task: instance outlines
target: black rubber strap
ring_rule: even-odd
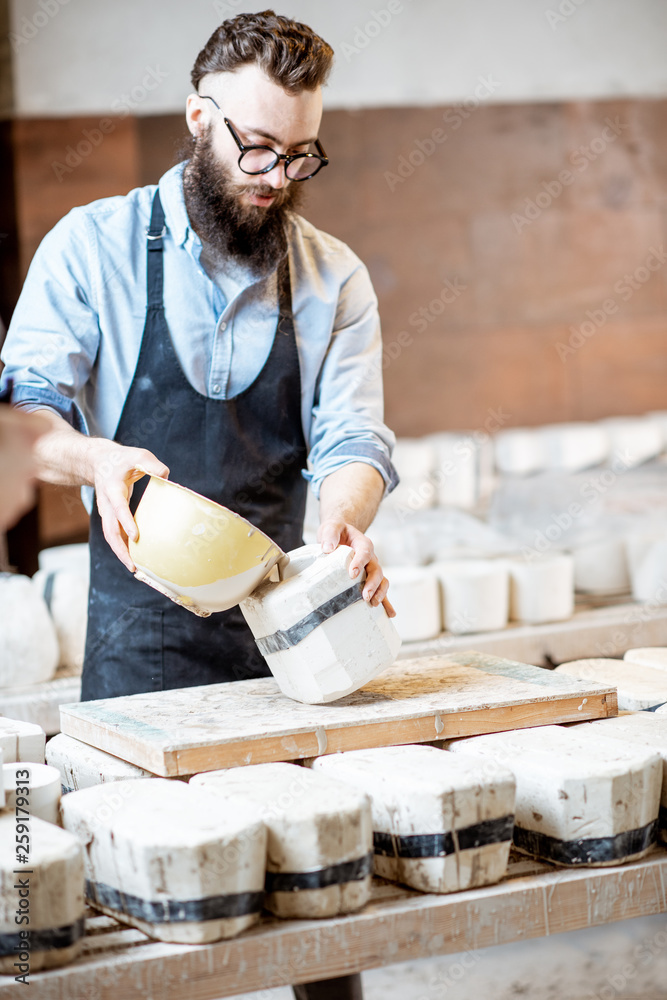
[[[93,882],[86,880],[86,897],[91,903],[106,907],[155,924],[200,921],[237,917],[259,912],[263,901],[263,892],[249,892],[187,900],[148,900],[118,890],[103,883]]]
[[[336,614],[363,599],[362,595],[363,583],[356,583],[348,589],[338,594],[313,611],[296,624],[285,630],[278,631],[268,636],[256,639],[256,643],[263,656],[293,647],[299,643],[317,627]]]
[[[265,889],[267,893],[280,892],[291,892],[307,889],[319,889],[334,885],[360,880],[372,873],[373,865],[373,851],[360,858],[313,871],[301,872],[266,872]]]
[[[655,712],[660,708],[662,708],[665,703],[660,703],[645,709],[642,711]]]
[[[491,844],[511,841],[514,823],[514,815],[508,815],[496,819],[483,821],[453,832],[449,831],[436,834],[412,835],[396,835],[380,832],[373,832],[375,854],[390,857],[415,858],[436,858],[456,853],[458,841],[458,850],[467,850]]]
[[[29,930],[29,938],[21,937],[19,933],[0,933],[0,957],[15,955],[20,951],[28,948],[33,952],[67,948],[76,943],[84,935],[84,919],[82,918],[73,923],[54,928]]]
[[[658,827],[658,819],[643,827],[620,833],[614,836],[565,841],[538,832],[515,827],[513,839],[515,846],[526,852],[556,863],[568,865],[589,864],[599,862],[612,862],[638,853],[648,848],[657,841]]]
[[[661,829],[667,829],[667,807],[661,805],[659,808],[659,818],[658,822]]]

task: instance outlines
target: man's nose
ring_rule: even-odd
[[[286,176],[285,171],[285,161],[279,160],[277,164],[269,171],[261,176],[268,185],[277,190],[284,188],[289,184],[289,180]]]

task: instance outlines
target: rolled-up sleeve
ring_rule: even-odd
[[[309,475],[313,491],[317,497],[324,478],[351,462],[363,462],[372,466],[383,476],[386,494],[397,485],[398,477],[390,459],[396,438],[383,421],[382,346],[377,301],[367,270],[359,261],[341,288],[332,336],[316,384],[310,432]]]
[[[8,331],[2,354],[5,367],[1,377],[4,386],[10,379],[13,384],[12,403],[28,410],[46,407],[58,413],[77,430],[87,433],[86,421],[76,399],[77,394],[89,378],[99,346],[99,321],[90,278],[89,241],[87,236],[85,215],[74,209],[43,240],[33,259]]]

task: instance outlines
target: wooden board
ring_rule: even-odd
[[[473,652],[447,657],[431,657],[398,663],[357,692],[329,705],[312,706],[300,704],[282,695],[272,678],[130,696],[61,707],[61,731],[162,776],[180,776],[218,768],[281,760],[291,760],[352,749],[423,742],[524,727],[598,718],[618,714],[615,688],[558,675],[544,669]]]
[[[30,975],[30,1000],[136,1000],[159,996],[161,1000],[206,1000],[338,976],[421,958],[462,952],[666,912],[667,852],[661,849],[640,862],[606,869],[561,870],[529,860],[511,860],[506,878],[498,885],[440,896],[416,892],[374,877],[371,901],[361,913],[320,920],[281,920],[264,916],[258,926],[229,941],[193,946],[153,942],[136,929],[124,928],[110,918],[98,916],[87,920],[82,956],[71,966]],[[0,998],[20,995],[11,977],[0,977]]]

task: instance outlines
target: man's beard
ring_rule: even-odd
[[[259,275],[275,268],[286,252],[285,221],[301,200],[302,192],[297,183],[277,190],[257,180],[249,178],[246,187],[232,181],[229,169],[217,160],[212,147],[211,132],[209,128],[199,135],[192,155],[184,170],[183,186],[186,207],[190,221],[195,231],[204,242],[209,245],[216,256],[233,259]],[[275,195],[274,204],[265,208],[242,202],[240,196],[245,191],[263,195]]]

